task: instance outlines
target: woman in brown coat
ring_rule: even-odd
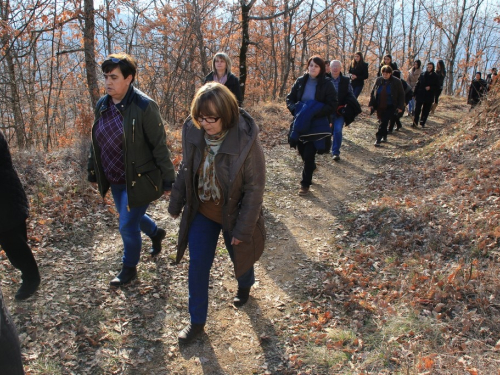
[[[198,90],[191,105],[191,115],[184,124],[182,133],[183,159],[172,191],[168,211],[174,219],[182,212],[177,251],[177,263],[181,260],[188,245],[190,254],[189,275],[189,300],[190,324],[179,333],[179,342],[184,343],[191,341],[203,332],[208,310],[208,291],[210,271],[221,229],[230,256],[238,283],[238,291],[233,304],[238,307],[244,305],[248,301],[250,289],[255,280],[253,264],[258,260],[264,249],[265,233],[262,206],[265,181],[265,165],[264,156],[258,137],[258,128],[251,117],[243,110],[238,108],[237,100],[227,87],[211,81]]]

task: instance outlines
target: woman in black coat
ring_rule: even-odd
[[[349,72],[351,80],[351,85],[353,89],[353,92],[356,98],[358,98],[364,86],[364,82],[368,77],[368,63],[364,62],[362,53],[358,51],[354,55],[350,65]]]
[[[476,72],[475,77],[471,84],[469,91],[468,98],[468,102],[471,106],[471,109],[475,107],[481,101],[483,97],[487,92],[487,82],[481,78],[481,72]]]
[[[235,96],[241,108],[243,100],[240,87],[239,80],[235,75],[231,73],[231,61],[228,55],[222,52],[217,52],[213,58],[212,63],[212,71],[205,77],[204,84],[208,82],[214,81],[222,84],[226,86]]]
[[[420,122],[421,127],[425,127],[426,122],[433,103],[434,103],[435,95],[439,87],[439,78],[435,72],[435,66],[433,62],[429,62],[425,72],[421,74],[414,91],[414,96],[416,100],[415,112],[412,126],[415,127]]]
[[[38,267],[31,250],[27,242],[27,234],[26,219],[28,218],[29,208],[26,195],[20,180],[13,166],[11,156],[6,139],[2,131],[0,131],[0,231],[0,246],[5,252],[9,260],[13,266],[21,271],[22,275],[22,283],[14,298],[18,300],[23,300],[28,298],[36,292],[40,283],[40,277]]]
[[[307,72],[296,81],[286,99],[287,108],[294,117],[294,124],[291,132],[297,135],[297,139],[292,137],[291,147],[297,147],[304,163],[302,174],[301,186],[298,194],[302,196],[308,194],[312,179],[313,173],[316,168],[315,157],[316,153],[322,153],[329,152],[331,143],[330,116],[337,111],[338,97],[333,82],[329,77],[325,77],[325,62],[320,56],[312,56],[307,63]],[[297,126],[300,121],[301,127]]]
[[[379,71],[378,69],[377,77],[381,77],[382,75],[382,68],[387,65],[391,67],[392,69],[392,71],[398,70],[398,66],[394,61],[393,63],[392,56],[389,54],[388,54],[384,56],[382,61],[379,66]]]
[[[434,101],[431,108],[431,114],[434,114],[434,112],[439,102],[439,98],[442,92],[444,86],[444,82],[446,75],[446,70],[445,65],[443,60],[438,60],[436,67],[436,73],[439,79],[439,87],[436,91]]]

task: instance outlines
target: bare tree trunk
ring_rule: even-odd
[[[95,107],[99,98],[99,88],[96,70],[95,45],[95,32],[94,9],[93,0],[84,0],[84,27],[83,34],[84,40],[84,49],[86,68],[87,83],[92,105],[94,107]]]

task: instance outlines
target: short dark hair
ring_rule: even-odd
[[[381,73],[388,73],[392,74],[393,72],[393,70],[391,66],[389,65],[384,65],[381,69]]]
[[[201,128],[201,124],[197,121],[199,117],[207,116],[220,117],[221,119],[223,132],[233,127],[237,124],[239,117],[239,111],[237,99],[231,91],[225,86],[216,82],[209,82],[199,88],[195,95],[191,104],[190,112],[193,123],[196,127]]]
[[[310,64],[311,60],[312,61],[319,66],[320,66],[320,75],[325,74],[326,70],[325,66],[325,62],[320,56],[314,55],[308,59],[307,64],[306,71],[307,69],[307,68]]]
[[[102,73],[110,73],[118,66],[125,79],[130,75],[132,75],[132,79],[131,83],[134,82],[137,71],[137,63],[135,59],[131,55],[124,53],[116,53],[108,56],[101,65]]]

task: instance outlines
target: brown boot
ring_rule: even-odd
[[[309,187],[300,186],[302,187],[299,190],[298,195],[303,196],[307,195],[309,192]]]

